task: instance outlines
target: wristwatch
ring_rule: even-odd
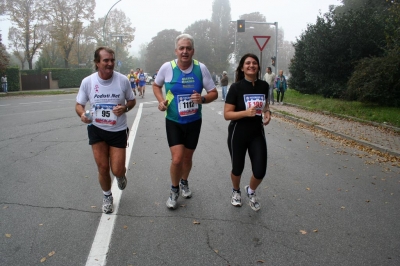
[[[206,102],[206,98],[203,96],[201,97],[202,103],[205,103]]]
[[[127,105],[125,111],[126,112],[128,112],[129,111],[129,107]]]

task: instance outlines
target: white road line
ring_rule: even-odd
[[[43,101],[39,102],[34,102],[24,103],[20,103],[18,104],[24,105],[35,104],[46,103],[50,103],[53,101]]]
[[[122,192],[117,186],[117,182],[112,182],[112,192],[114,200],[114,210],[113,214],[102,214],[96,234],[85,266],[92,266],[96,265],[102,266],[106,265],[108,252],[115,223],[117,216],[120,201]],[[141,103],[132,127],[129,134],[128,143],[129,144],[126,150],[126,169],[129,169],[129,163],[132,150],[137,131],[141,116],[143,107],[143,103]],[[129,186],[129,180],[128,183]]]

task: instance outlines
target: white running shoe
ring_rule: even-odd
[[[182,197],[186,198],[190,198],[192,197],[192,193],[189,188],[188,183],[186,184],[188,185],[185,185],[181,183],[179,183],[179,185],[181,192]]]
[[[248,193],[248,191],[249,185],[247,185],[246,187],[245,185],[245,190],[247,195],[249,198],[249,204],[251,208],[255,211],[259,211],[261,206],[260,207],[260,203],[259,203],[255,193],[251,194]]]
[[[103,198],[103,202],[102,209],[104,213],[109,214],[113,212],[113,197],[112,195],[108,196],[105,196],[104,194]]]
[[[127,183],[127,179],[125,175],[124,176],[120,178],[116,177],[117,183],[120,190],[124,190],[126,187]]]
[[[176,209],[177,207],[177,200],[179,196],[179,192],[176,193],[171,190],[170,193],[170,195],[166,203],[166,206],[171,209]]]
[[[240,207],[242,206],[241,197],[241,193],[237,191],[232,191],[231,204],[234,206]]]

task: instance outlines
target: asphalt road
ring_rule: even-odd
[[[166,140],[163,113],[159,112],[149,85],[146,98],[137,100],[137,105],[128,115],[129,127],[133,125],[140,109],[140,118],[130,156],[127,187],[122,193],[112,233],[110,243],[102,243],[109,248],[104,256],[106,265],[331,265],[400,265],[400,170],[387,163],[378,163],[376,158],[353,148],[347,147],[308,130],[299,128],[293,124],[276,118],[265,128],[269,154],[267,175],[258,190],[262,209],[256,213],[246,203],[239,209],[231,205],[230,159],[226,143],[228,122],[222,116],[223,102],[219,100],[203,107],[203,126],[189,182],[194,196],[190,199],[179,198],[179,209],[172,211],[166,208],[165,203],[169,194],[170,181],[169,176],[170,154]],[[86,265],[96,235],[105,233],[97,230],[101,217],[102,194],[97,181],[97,172],[87,138],[86,128],[74,112],[75,95],[0,97],[0,229],[0,265]],[[251,173],[249,160],[243,175],[242,189],[248,183]]]

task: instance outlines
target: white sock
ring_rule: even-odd
[[[112,194],[111,191],[111,190],[107,191],[103,191],[103,194],[108,197],[109,196]]]
[[[254,194],[255,192],[255,190],[252,190],[249,185],[247,193],[250,194]]]

